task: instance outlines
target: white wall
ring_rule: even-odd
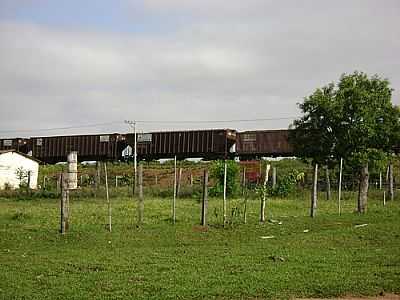
[[[39,163],[15,152],[8,152],[6,153],[0,154],[0,189],[4,189],[5,184],[7,184],[12,188],[19,188],[20,182],[16,173],[18,168],[23,168],[24,171],[30,171],[30,189],[37,189],[38,174],[39,170]]]

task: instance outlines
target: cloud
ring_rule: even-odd
[[[400,70],[397,57],[400,49],[398,18],[399,6],[397,1],[387,1],[384,7],[375,1],[340,1],[329,6],[318,1],[286,2],[282,4],[266,1],[232,1],[229,6],[223,1],[203,1],[151,0],[143,3],[142,11],[152,19],[156,14],[160,19],[158,24],[152,24],[151,29],[138,32],[91,31],[9,20],[0,22],[0,84],[1,94],[0,127],[5,129],[22,128],[46,128],[121,120],[121,125],[97,128],[89,131],[124,131],[128,128],[122,123],[124,119],[165,120],[245,119],[271,117],[289,117],[298,115],[297,103],[319,86],[338,79],[341,73],[359,70],[389,78],[395,90],[394,102],[399,104]],[[289,126],[290,119],[255,123],[230,124],[192,124],[187,127],[282,128]],[[143,130],[186,127],[185,125],[157,124],[143,124]],[[87,132],[87,128],[73,132]],[[171,13],[175,22],[171,26]],[[347,10],[342,8],[347,3]]]

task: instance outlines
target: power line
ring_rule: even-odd
[[[111,125],[119,124],[123,124],[123,122],[119,121],[118,122],[114,122],[100,123],[90,124],[75,126],[60,127],[50,128],[31,129],[13,130],[0,130],[0,133],[14,133],[33,132],[52,131],[60,130],[77,129],[82,128],[86,128]]]
[[[243,119],[221,120],[195,120],[175,121],[165,120],[161,121],[157,121],[151,120],[153,121],[145,120],[136,120],[137,123],[142,123],[163,124],[193,124],[214,123],[231,123],[252,122],[268,121],[283,120],[288,120],[298,118],[298,116],[294,116],[292,117],[285,117],[271,118],[249,119]]]
[[[256,122],[286,120],[294,119],[299,117],[292,116],[294,117],[285,117],[267,118],[245,119],[216,120],[183,120],[179,121],[163,120],[136,120],[136,123],[151,124],[202,124],[233,123]],[[81,125],[74,126],[58,127],[48,128],[30,129],[8,130],[0,130],[0,134],[13,133],[18,133],[41,132],[62,130],[76,129],[85,128],[90,128],[102,126],[114,125],[118,124],[120,125],[125,124],[121,121],[112,121],[114,122],[97,123]]]

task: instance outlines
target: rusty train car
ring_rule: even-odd
[[[178,159],[193,158],[222,159],[238,157],[242,160],[271,156],[293,156],[293,149],[288,140],[289,130],[261,130],[238,132],[232,129],[210,129],[205,130],[163,131],[137,134],[137,152],[139,160],[152,160],[164,158],[172,158],[176,155]],[[134,147],[134,134],[115,134],[76,135],[70,136],[48,136],[27,138],[0,139],[0,150],[7,150],[12,149],[29,154],[45,163],[53,163],[65,161],[67,154],[71,151],[77,151],[79,161],[94,161],[121,160],[128,159],[122,155],[127,146]],[[128,158],[133,159],[132,152]]]
[[[3,150],[16,150],[25,154],[27,154],[30,150],[30,139],[22,138],[12,138],[8,139],[0,139],[0,151]]]
[[[114,160],[118,160],[122,158],[122,152],[125,145],[125,136],[116,133],[114,134],[88,135],[60,136],[40,137],[32,137],[30,141],[32,152],[32,156],[46,163],[53,163],[65,161],[69,152],[73,151],[77,151],[79,161],[93,161]]]
[[[237,133],[236,148],[236,155],[241,159],[248,159],[266,157],[273,156],[271,157],[284,156],[293,156],[293,146],[289,142],[289,130],[256,130],[254,131],[246,131]]]
[[[208,159],[228,158],[232,156],[232,147],[236,141],[236,131],[231,129],[212,129],[210,130],[198,130],[176,131],[171,131],[144,133],[137,134],[137,153],[138,159],[151,160],[163,158],[172,158],[176,155],[178,159],[202,157]],[[134,148],[134,134],[126,134],[127,144]]]

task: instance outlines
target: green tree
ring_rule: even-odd
[[[295,129],[290,131],[289,138],[293,146],[296,156],[306,159],[312,159],[312,163],[314,167],[314,177],[318,174],[318,164],[329,166],[333,165],[335,160],[335,149],[336,139],[334,131],[337,118],[337,112],[335,100],[335,88],[334,84],[330,84],[322,88],[318,89],[311,95],[305,98],[303,103],[298,104],[303,113],[303,117],[295,121],[291,127]],[[311,216],[314,218],[317,206],[317,178],[314,178],[313,183],[311,202]]]
[[[400,112],[398,108],[392,105],[391,98],[392,92],[388,80],[382,79],[377,75],[370,77],[360,71],[347,75],[342,75],[337,85],[330,84],[326,87],[319,89],[311,96],[305,99],[300,106],[304,116],[293,123],[294,133],[290,136],[300,157],[309,157],[316,161],[326,160],[334,161],[342,157],[359,172],[359,191],[357,205],[358,212],[362,213],[366,212],[369,174],[368,168],[372,165],[381,165],[393,152],[394,146],[400,142]],[[305,146],[295,144],[307,142]]]

